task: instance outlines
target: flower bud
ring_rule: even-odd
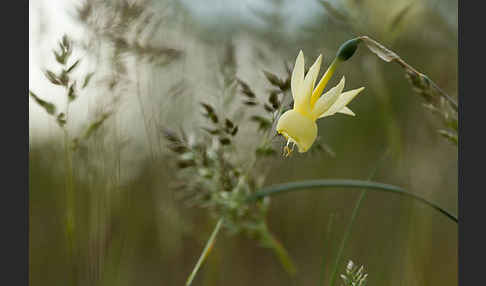
[[[342,61],[345,61],[352,57],[357,49],[359,42],[360,44],[361,39],[359,38],[355,38],[350,40],[349,40],[342,44],[339,49],[337,53],[336,58],[337,58]]]

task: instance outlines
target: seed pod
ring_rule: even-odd
[[[259,125],[259,130],[265,131],[266,130],[270,128],[272,123],[271,122],[271,121],[263,117],[255,115],[250,118],[253,121],[257,122]]]
[[[264,105],[264,109],[269,112],[274,112],[274,108],[271,106],[265,103]]]
[[[201,103],[201,104],[204,108],[206,110],[206,114],[204,114],[204,116],[210,118],[213,123],[218,123],[218,118],[214,111],[214,110],[210,105],[205,103]]]
[[[231,136],[235,136],[237,134],[238,130],[238,126],[235,126],[231,132]]]
[[[40,98],[35,94],[31,91],[29,91],[29,95],[36,101],[36,103],[40,105],[48,114],[53,115],[56,113],[56,107],[55,105]]]
[[[63,127],[66,123],[67,122],[65,116],[65,114],[63,113],[59,113],[56,119],[56,120],[60,127]]]
[[[76,99],[76,95],[74,89],[75,85],[75,81],[74,83],[70,85],[68,92],[68,100],[70,101],[74,101]]]
[[[248,101],[244,101],[243,104],[250,106],[253,106],[258,105],[258,102],[253,101],[249,100]]]
[[[46,78],[52,83],[56,85],[62,85],[62,83],[58,78],[52,71],[46,70],[44,74],[45,74]]]
[[[231,140],[229,138],[225,137],[220,137],[222,138],[219,138],[220,143],[223,145],[227,145],[231,144]]]
[[[232,129],[234,126],[233,122],[227,118],[225,120],[225,125],[227,129]]]
[[[216,135],[221,134],[221,130],[219,129],[212,129],[204,127],[202,129],[212,135]]]
[[[251,99],[252,99],[256,98],[255,94],[251,89],[248,84],[241,80],[242,79],[237,79],[237,80],[240,85],[242,89],[243,94],[247,97]]]
[[[66,72],[69,73],[74,70],[77,66],[79,64],[80,60],[77,60],[74,64],[69,67]]]
[[[278,87],[283,90],[284,89],[286,84],[281,80],[274,74],[270,72],[263,70],[263,72],[269,82],[273,85]]]
[[[278,109],[280,105],[280,103],[278,99],[278,93],[280,93],[276,91],[272,91],[269,96],[268,100],[272,105],[273,109]]]

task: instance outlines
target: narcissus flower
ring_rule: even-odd
[[[335,70],[338,63],[345,60],[340,53],[329,67],[317,85],[318,86],[314,86],[319,72],[322,58],[321,54],[317,59],[304,77],[304,56],[301,50],[297,57],[291,80],[291,89],[294,102],[293,109],[286,111],[279,119],[276,128],[277,132],[283,135],[288,140],[284,152],[287,157],[292,152],[293,146],[297,145],[300,153],[306,152],[312,145],[316,139],[318,131],[316,120],[320,118],[332,115],[336,113],[341,113],[353,116],[355,115],[346,105],[360,92],[364,89],[364,87],[344,92],[343,91],[345,80],[344,75],[339,83],[321,96],[325,87]],[[292,149],[289,148],[289,143],[293,144]]]

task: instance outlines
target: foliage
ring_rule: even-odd
[[[342,257],[351,253],[366,262],[374,285],[384,285],[410,279],[413,284],[454,281],[454,271],[437,275],[436,266],[427,264],[429,255],[454,261],[455,224],[444,223],[403,197],[411,197],[456,222],[458,217],[445,209],[454,209],[455,188],[453,175],[456,165],[449,146],[436,146],[434,136],[427,137],[428,123],[450,142],[458,143],[458,113],[454,93],[454,61],[443,61],[457,49],[439,20],[423,12],[425,4],[408,0],[386,5],[377,0],[331,2],[318,0],[314,11],[307,10],[301,26],[295,28],[292,23],[298,14],[284,9],[288,1],[274,0],[267,4],[247,6],[259,25],[245,25],[223,15],[214,21],[231,33],[224,34],[185,11],[179,11],[182,1],[85,0],[81,2],[74,15],[84,32],[82,39],[65,36],[60,39],[58,48],[47,56],[56,60],[56,67],[42,71],[48,84],[64,92],[61,104],[51,100],[43,89],[31,88],[29,96],[63,132],[65,150],[60,149],[56,137],[31,140],[29,159],[31,276],[34,284],[105,285],[157,284],[190,285],[196,277],[204,285],[264,283],[270,285],[313,283],[320,270],[321,278],[338,276]],[[280,156],[284,139],[275,133],[276,120],[293,105],[290,87],[292,68],[281,59],[292,59],[300,48],[312,56],[321,52],[327,62],[340,43],[352,38],[372,53],[358,53],[341,68],[350,84],[365,82],[367,93],[355,106],[359,112],[358,120],[322,120],[320,136],[307,155],[284,159]],[[376,153],[398,141],[407,156],[388,160],[378,179],[392,184],[333,178],[360,178],[375,161]],[[83,100],[93,95],[123,97],[124,110],[96,105],[96,112],[77,129],[73,109],[82,108]],[[365,285],[368,279],[364,269],[350,261],[341,276],[344,285]],[[362,194],[353,211],[351,195],[359,188],[391,192],[402,196],[375,193],[369,196],[358,215]],[[413,110],[416,97],[408,96],[411,85],[428,111],[439,116],[441,126],[437,128],[424,112]],[[286,271],[294,276],[281,275],[279,268],[255,244],[271,250]],[[410,84],[381,61],[376,61],[375,55],[386,62],[395,62],[402,68]],[[94,70],[83,70],[92,60],[96,66]],[[351,220],[348,226],[342,221],[350,212]],[[231,241],[218,236],[222,233],[231,235]],[[454,262],[440,268],[454,270]],[[355,46],[344,54],[348,57],[356,50]],[[427,76],[411,66],[409,62],[426,72]],[[86,53],[78,59],[76,49]],[[336,260],[334,266],[327,265],[327,260]],[[327,192],[305,193],[311,189]],[[290,193],[286,196],[271,197],[281,193]],[[396,264],[402,270],[397,277]]]
[[[360,265],[360,267],[356,265],[350,260],[346,266],[345,273],[341,274],[341,278],[344,282],[344,286],[365,286],[367,283],[368,273],[367,275],[364,271],[364,267]]]

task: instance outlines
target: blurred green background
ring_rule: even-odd
[[[79,75],[95,71],[92,83],[72,105],[68,127],[73,137],[101,113],[109,109],[113,114],[103,125],[73,156],[76,234],[74,240],[74,259],[70,259],[65,231],[66,201],[66,170],[62,132],[33,100],[29,101],[29,151],[30,285],[153,285],[184,285],[216,222],[205,210],[186,204],[173,188],[175,171],[160,131],[162,127],[183,128],[189,132],[201,127],[200,100],[218,102],[222,93],[220,84],[225,54],[232,49],[238,74],[262,97],[270,87],[261,70],[268,70],[282,77],[286,74],[284,62],[293,64],[299,50],[303,50],[308,67],[321,52],[324,58],[322,70],[328,65],[343,42],[356,36],[368,35],[397,53],[410,64],[427,75],[451,96],[457,97],[457,1],[407,0],[273,1],[138,1],[140,7],[154,14],[144,22],[131,18],[123,29],[111,29],[110,23],[123,16],[121,1],[30,1],[29,5],[30,23],[29,81],[31,90],[62,107],[66,101],[61,89],[50,84],[42,75],[42,69],[56,67],[52,52],[63,33],[75,40],[73,56],[82,58]],[[308,179],[333,178],[367,179],[382,156],[389,151],[372,180],[397,185],[434,202],[453,213],[457,213],[457,148],[438,135],[439,120],[422,107],[423,99],[416,95],[398,65],[385,63],[361,46],[354,57],[340,67],[330,84],[335,85],[342,75],[346,75],[346,89],[367,87],[350,105],[357,117],[338,115],[318,121],[320,140],[331,148],[335,156],[324,152],[268,159],[266,185]],[[211,254],[195,280],[193,285],[318,285],[323,262],[328,276],[359,192],[336,189],[328,192],[298,192],[272,198],[268,220],[269,228],[287,249],[298,267],[297,276],[290,278],[269,250],[262,248],[249,238],[221,233]],[[406,198],[390,194],[368,192],[344,250],[341,271],[348,259],[364,266],[369,276],[368,285],[457,285],[457,226],[435,212]],[[150,49],[137,48],[118,53],[116,36],[146,47],[167,47],[182,52],[180,57],[152,54]],[[254,144],[259,141],[242,132],[236,137],[244,144]],[[135,30],[147,28],[139,34]]]

